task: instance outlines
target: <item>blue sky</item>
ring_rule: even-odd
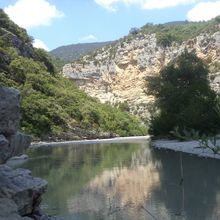
[[[36,39],[35,46],[40,47],[44,47],[50,50],[63,45],[79,43],[115,40],[127,34],[132,27],[140,27],[149,22],[154,23],[162,23],[170,21],[183,20],[193,20],[191,21],[207,20],[220,14],[220,1],[212,0],[0,0],[0,5],[14,22],[27,29],[28,33]]]

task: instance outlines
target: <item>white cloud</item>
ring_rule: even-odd
[[[80,38],[79,41],[82,42],[90,42],[98,40],[96,39],[98,38],[91,34]]]
[[[143,9],[160,9],[178,6],[179,5],[185,5],[201,1],[199,0],[94,0],[97,4],[110,11],[116,11],[117,9],[117,4],[121,3],[127,6],[133,5],[137,5],[139,7]]]
[[[95,0],[95,4],[96,3],[102,7],[110,11],[116,11],[115,4],[116,3],[120,2],[120,0]]]
[[[189,21],[206,21],[211,19],[219,15],[220,15],[220,1],[215,1],[217,2],[203,2],[199,3],[194,7],[187,13],[187,17]]]
[[[15,4],[14,5],[10,5],[4,9],[4,10],[15,23],[24,28],[30,28],[43,25],[48,25],[50,24],[52,19],[55,18],[62,17],[63,13],[59,11],[56,7],[57,6],[52,5],[46,0],[17,0]]]
[[[44,42],[39,39],[34,39],[33,45],[35,48],[39,48],[43,49],[47,51],[49,51],[49,49]]]
[[[147,0],[143,1],[143,3],[142,8],[145,9],[159,9],[173,7],[180,5],[185,5],[194,3],[198,1],[199,0]]]

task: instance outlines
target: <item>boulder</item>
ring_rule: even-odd
[[[28,148],[31,142],[31,136],[18,132],[13,135],[9,136],[7,140],[4,135],[0,135],[0,164],[1,164],[5,163],[8,159],[15,156],[19,156],[23,154],[26,149]]]
[[[0,198],[4,198],[13,200],[13,201],[17,206],[18,213],[22,216],[24,216],[31,215],[38,207],[41,201],[41,195],[45,192],[47,185],[47,181],[37,178],[32,177],[30,171],[25,169],[18,169],[14,170],[11,168],[5,165],[0,165]]]
[[[0,211],[1,209],[0,216],[0,220],[31,220],[31,218],[27,217],[23,217],[19,216],[17,212],[18,210],[18,208],[14,201],[10,199],[4,198],[0,198]]]
[[[16,133],[18,128],[20,116],[20,111],[19,107],[20,95],[18,91],[14,89],[10,88],[5,88],[7,87],[0,86],[0,134],[5,134],[3,135],[8,136]]]
[[[30,135],[22,134],[24,133],[17,132],[17,133],[11,136],[10,135],[9,141],[11,150],[11,154],[10,157],[18,156],[22,155],[25,151],[30,145],[31,144],[31,140],[32,140]]]
[[[28,135],[23,134],[19,132],[17,132],[18,127],[20,118],[20,94],[17,90],[0,86],[0,164],[1,164],[5,163],[8,159],[14,156],[19,156],[24,153],[24,149],[25,151],[31,143],[31,137]]]

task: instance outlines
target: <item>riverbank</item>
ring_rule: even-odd
[[[156,140],[152,141],[152,146],[157,149],[162,149],[176,151],[190,154],[191,155],[195,155],[199,157],[208,158],[220,159],[220,155],[218,154],[214,154],[212,150],[207,148],[200,148],[199,141],[185,141],[181,142],[177,140],[166,140],[160,139],[162,140]],[[217,140],[217,145],[220,145],[220,140]]]
[[[104,139],[100,139],[82,140],[69,141],[55,142],[42,142],[32,143],[30,147],[31,148],[47,147],[63,145],[78,144],[88,144],[105,143],[123,143],[136,142],[146,140],[150,140],[150,136],[148,135],[146,136],[140,136],[122,137],[108,138]]]

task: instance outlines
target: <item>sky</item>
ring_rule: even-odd
[[[220,15],[220,0],[0,0],[0,6],[8,15],[13,21],[23,28],[27,29],[28,34],[35,38],[34,46],[43,48],[49,51],[60,46],[78,43],[99,42],[115,40],[127,35],[132,27],[140,27],[148,23],[163,23],[171,21],[181,21],[185,20],[194,21],[201,21],[210,19]]]

